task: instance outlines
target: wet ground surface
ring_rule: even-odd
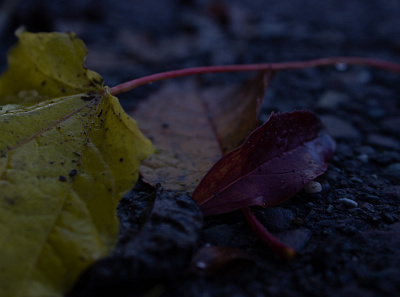
[[[180,197],[177,204],[170,193],[155,195],[154,190],[142,185],[122,200],[119,210],[121,221],[121,237],[116,254],[97,264],[84,276],[72,296],[142,296],[400,296],[400,129],[400,77],[395,74],[363,67],[339,65],[335,67],[279,72],[266,92],[260,119],[266,120],[271,111],[311,110],[320,115],[339,145],[328,170],[319,180],[322,185],[322,193],[310,194],[303,191],[285,203],[270,209],[252,209],[260,221],[281,240],[297,249],[298,257],[289,263],[280,259],[259,243],[246,224],[240,212],[205,219],[201,231],[199,211],[188,197]],[[264,1],[149,0],[145,1],[100,0],[94,1],[37,1],[20,1],[10,15],[9,22],[2,28],[1,65],[4,70],[6,49],[15,42],[12,32],[22,24],[30,31],[75,31],[85,42],[90,50],[86,65],[101,74],[107,85],[111,86],[138,77],[167,70],[206,65],[296,61],[331,56],[364,56],[400,62],[400,2],[392,0]],[[205,245],[225,246],[239,248],[252,257],[251,262],[241,258],[223,271],[187,272],[187,264],[193,251]],[[163,84],[154,83],[120,96],[122,104],[129,110]],[[227,85],[240,81],[248,74],[203,75],[200,79],[204,85]],[[147,236],[145,231],[159,226],[167,230],[160,236]],[[138,233],[148,245],[134,241]],[[136,260],[139,254],[146,254],[143,261]]]

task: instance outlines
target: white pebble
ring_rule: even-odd
[[[346,207],[351,208],[355,208],[359,205],[358,204],[356,201],[346,198],[342,198],[338,200],[343,203]]]
[[[315,181],[312,181],[308,183],[304,188],[307,193],[318,193],[322,191],[322,187],[320,183]]]

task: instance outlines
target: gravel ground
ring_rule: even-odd
[[[270,111],[312,110],[320,116],[339,145],[326,173],[318,179],[322,186],[321,193],[309,194],[303,191],[285,203],[270,209],[252,209],[260,221],[280,239],[296,248],[299,254],[293,262],[285,262],[274,255],[255,238],[239,212],[204,219],[203,227],[199,233],[201,217],[198,209],[188,197],[175,197],[173,193],[158,193],[142,184],[122,200],[119,210],[121,221],[121,237],[116,254],[94,265],[81,279],[71,296],[330,296],[400,296],[400,206],[400,76],[369,68],[339,65],[335,67],[279,72],[266,92],[260,119],[266,120]],[[206,65],[292,61],[331,56],[364,56],[400,62],[400,2],[396,0],[327,0],[287,1],[235,0],[227,1],[185,0],[156,0],[138,1],[118,0],[54,1],[20,1],[1,30],[1,67],[5,69],[5,52],[14,41],[13,31],[23,24],[30,31],[75,31],[89,47],[88,67],[99,72],[110,86],[138,77],[167,70]],[[198,248],[207,244],[239,248],[251,256],[250,260],[243,255],[229,262],[229,269],[187,272],[186,267],[192,253]],[[129,109],[161,87],[163,83],[154,83],[120,96],[122,104]],[[204,85],[227,85],[242,80],[247,74],[202,75]],[[145,229],[159,226],[166,229],[162,237],[146,235]],[[151,247],[131,238],[137,235],[154,243]],[[143,261],[134,260],[144,254]]]

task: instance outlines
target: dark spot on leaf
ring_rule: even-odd
[[[9,198],[10,197],[5,197],[4,200],[5,202],[11,205],[14,205],[15,203],[15,199]]]
[[[59,176],[59,181],[64,182],[68,181],[66,180],[68,179],[64,176]]]
[[[102,80],[100,81],[96,79],[93,79],[93,82],[98,85],[102,86],[103,82]]]
[[[45,86],[46,82],[45,80],[41,82],[41,86]]]
[[[123,158],[120,158],[119,161],[122,162],[123,162]]]
[[[83,155],[77,152],[73,152],[76,156],[81,157]]]
[[[95,95],[94,94],[89,92],[89,93],[86,94],[86,96],[81,96],[81,100],[82,99],[85,101],[89,101],[95,99]]]

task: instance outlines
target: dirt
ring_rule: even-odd
[[[298,256],[291,263],[280,259],[257,240],[239,212],[204,219],[201,231],[198,226],[199,210],[187,200],[181,204],[165,202],[164,207],[174,213],[172,218],[160,215],[155,205],[154,190],[141,183],[121,201],[118,212],[121,220],[121,235],[116,253],[94,265],[80,280],[72,296],[138,296],[400,296],[400,290],[400,113],[400,77],[396,74],[363,67],[336,65],[336,67],[279,72],[267,90],[260,117],[264,122],[272,111],[312,110],[320,116],[337,142],[337,150],[326,173],[318,179],[322,186],[321,193],[311,194],[302,191],[287,202],[270,209],[254,208],[254,213],[273,234],[297,250]],[[88,67],[99,72],[110,86],[138,77],[167,70],[206,65],[295,61],[330,56],[364,56],[400,62],[400,2],[393,0],[260,1],[162,0],[134,1],[122,0],[54,1],[19,1],[2,30],[1,65],[5,68],[5,51],[16,40],[11,33],[22,24],[30,31],[75,31],[89,47]],[[242,256],[202,272],[189,270],[191,254],[206,245],[238,248],[250,255],[252,260]],[[155,83],[120,96],[124,108],[131,109],[163,84]],[[236,73],[203,76],[195,78],[205,85],[226,85],[238,82],[249,75]],[[128,253],[129,247],[137,251],[146,250],[146,244],[135,241],[139,233],[144,242],[157,242],[148,253]],[[145,236],[150,227],[164,226],[166,231],[160,236]],[[182,229],[182,220],[187,220],[192,229]]]

